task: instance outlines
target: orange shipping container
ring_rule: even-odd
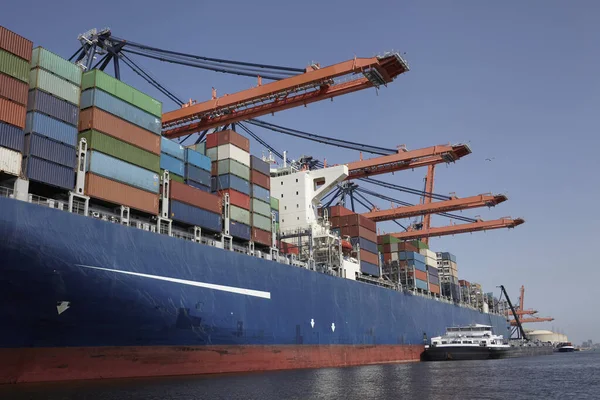
[[[283,241],[279,243],[279,249],[282,253],[287,254],[293,254],[297,255],[299,254],[299,250],[297,246],[289,243]]]
[[[0,120],[7,123],[18,127],[24,130],[25,126],[26,112],[26,107],[13,102],[3,98],[0,98]]]
[[[232,144],[248,153],[250,152],[250,147],[249,140],[243,136],[234,131],[230,130],[225,130],[209,134],[206,138],[206,149],[211,148],[226,144]]]
[[[440,286],[438,285],[433,284],[429,284],[429,291],[433,293],[440,294]]]
[[[376,265],[379,265],[378,256],[375,254],[368,252],[363,249],[361,249],[360,253],[360,257],[361,261]]]
[[[33,42],[1,26],[0,27],[0,48],[11,53],[16,55],[21,58],[29,62],[31,62],[33,46]]]
[[[342,206],[334,206],[329,208],[329,217],[340,217],[354,214],[352,211]]]
[[[145,130],[123,120],[99,109],[92,107],[80,112],[79,121],[79,131],[94,129],[101,132],[155,154],[160,154],[160,136]]]
[[[339,228],[340,226],[340,218],[342,218],[338,216],[332,217],[330,216],[329,218],[331,225],[332,228]]]
[[[270,190],[270,177],[267,176],[255,170],[251,170],[251,181],[252,183],[268,190]]]
[[[222,205],[221,198],[218,196],[179,182],[171,180],[170,183],[170,198],[174,200],[182,202],[214,213],[221,214],[222,212]]]
[[[133,209],[155,215],[158,213],[158,195],[130,186],[90,173],[86,173],[85,194],[91,197],[119,205],[127,206]]]
[[[426,282],[428,281],[427,273],[426,272],[415,269],[414,274],[416,279],[419,279]]]
[[[0,96],[19,104],[26,106],[28,98],[28,91],[29,89],[28,84],[15,78],[9,76],[4,74],[0,73]]]
[[[271,246],[272,242],[271,243],[272,238],[271,233],[254,227],[252,229],[252,240],[257,243],[262,244],[266,246]]]
[[[249,196],[239,192],[231,189],[222,190],[218,192],[222,199],[225,194],[229,194],[230,204],[241,208],[246,210],[250,210],[250,198]]]
[[[384,263],[389,263],[393,260],[391,258],[392,254],[390,253],[384,253],[383,255],[383,259]]]
[[[401,251],[410,252],[414,252],[419,253],[419,249],[416,247],[407,242],[402,242],[398,244],[398,250]]]

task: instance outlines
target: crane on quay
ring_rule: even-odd
[[[523,284],[520,289],[519,305],[515,307],[516,314],[520,316],[525,315],[534,315],[538,313],[538,310],[528,309],[524,309],[524,297],[525,289]],[[519,318],[521,323],[530,323],[545,322],[549,322],[555,319],[551,317],[534,317],[536,316],[528,318]],[[515,319],[509,319],[511,326],[516,326],[517,323]],[[507,317],[512,314],[513,313],[507,313]]]
[[[404,207],[394,207],[390,210],[377,210],[372,202],[368,212],[376,221],[393,220],[407,231],[396,234],[407,240],[418,238],[426,242],[429,237],[514,226],[524,223],[522,219],[505,219],[494,221],[483,221],[446,213],[452,211],[499,204],[507,199],[503,196],[480,195],[461,199],[433,194],[433,175],[436,164],[454,162],[472,152],[466,144],[436,146],[410,151],[405,148],[390,149],[332,138],[283,127],[256,119],[257,117],[370,88],[384,86],[409,70],[407,62],[396,52],[389,52],[377,57],[353,59],[326,67],[314,64],[304,68],[297,68],[213,58],[158,48],[115,37],[108,28],[99,31],[94,29],[78,36],[80,47],[70,59],[87,70],[95,68],[103,70],[113,63],[115,77],[120,80],[120,64],[124,64],[181,108],[162,114],[163,136],[183,142],[195,133],[199,133],[196,143],[202,141],[209,130],[240,127],[256,140],[282,159],[281,153],[277,152],[241,122],[289,135],[339,147],[361,151],[360,160],[348,163],[349,175],[345,181],[358,180],[423,196],[421,204],[417,205],[395,201]],[[218,72],[258,78],[257,86],[235,93],[218,97],[214,87],[211,100],[203,102],[184,101],[166,88],[132,60],[132,54],[161,61]],[[428,167],[424,190],[420,191],[376,180],[372,176],[416,168]],[[439,228],[430,228],[430,221],[433,213],[460,220],[468,224]],[[369,191],[352,184],[339,189],[334,196],[350,194],[353,207],[355,196],[361,196]],[[423,223],[404,228],[395,219],[423,215]],[[362,151],[379,156],[363,160]],[[325,163],[315,162],[316,167],[325,167]],[[274,81],[263,84],[262,79]],[[379,193],[370,192],[378,197],[383,198]]]

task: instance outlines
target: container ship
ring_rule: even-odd
[[[433,251],[420,241],[405,241],[391,235],[378,235],[373,220],[340,206],[323,207],[322,198],[356,171],[345,164],[313,169],[286,160],[279,166],[251,154],[249,139],[232,130],[220,130],[207,135],[204,142],[185,147],[165,137],[162,103],[99,70],[88,71],[0,26],[0,320],[0,383],[4,383],[216,373],[359,365],[393,362],[418,361],[428,338],[443,333],[448,325],[487,324],[500,334],[508,331],[507,318],[486,299],[479,308],[461,300],[455,255]]]

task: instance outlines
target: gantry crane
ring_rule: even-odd
[[[435,202],[429,202],[426,204],[420,204],[412,206],[400,206],[384,210],[375,210],[366,213],[362,213],[362,215],[376,222],[388,221],[396,219],[408,218],[418,216],[429,216],[435,213],[447,212],[487,206],[492,207],[507,200],[507,196],[503,195],[482,194],[464,198],[459,198],[455,197],[450,200],[439,201]]]
[[[518,316],[525,315],[534,315],[539,311],[530,309],[528,310],[524,309],[524,297],[525,289],[523,284],[520,289],[519,305],[515,310]],[[555,319],[551,317],[532,317],[530,318],[520,318],[520,322],[524,323],[549,322]],[[515,319],[510,319],[511,326],[516,326],[517,323]],[[509,315],[507,312],[507,316]]]
[[[357,58],[323,68],[316,65],[308,67],[305,73],[264,84],[259,81],[259,85],[250,89],[216,98],[215,90],[211,100],[195,104],[186,104],[180,109],[162,114],[163,136],[171,139],[261,116],[369,88],[388,84],[401,74],[409,70],[407,62],[397,53],[389,53],[379,57],[365,58]]]
[[[487,221],[479,220],[473,223],[459,224],[455,224],[444,227],[436,227],[425,230],[409,230],[405,232],[391,233],[390,235],[402,240],[410,240],[421,239],[427,237],[435,237],[481,231],[504,228],[513,228],[524,223],[524,219],[518,218],[514,219],[509,217],[503,217],[505,218]]]

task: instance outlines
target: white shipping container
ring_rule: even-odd
[[[22,154],[19,152],[2,147],[0,147],[0,172],[13,175],[19,176],[21,172]]]
[[[394,261],[399,261],[399,256],[397,252],[393,252],[392,254],[391,252],[391,260]]]
[[[432,258],[433,259],[437,261],[437,257],[436,253],[428,249],[422,248],[424,249],[419,249],[420,254],[426,257]]]
[[[239,162],[244,165],[250,167],[250,154],[232,144],[225,144],[217,147],[217,159],[219,160],[232,159]],[[207,150],[207,155],[212,159]]]
[[[425,264],[429,266],[437,267],[437,259],[426,256],[425,259]]]

